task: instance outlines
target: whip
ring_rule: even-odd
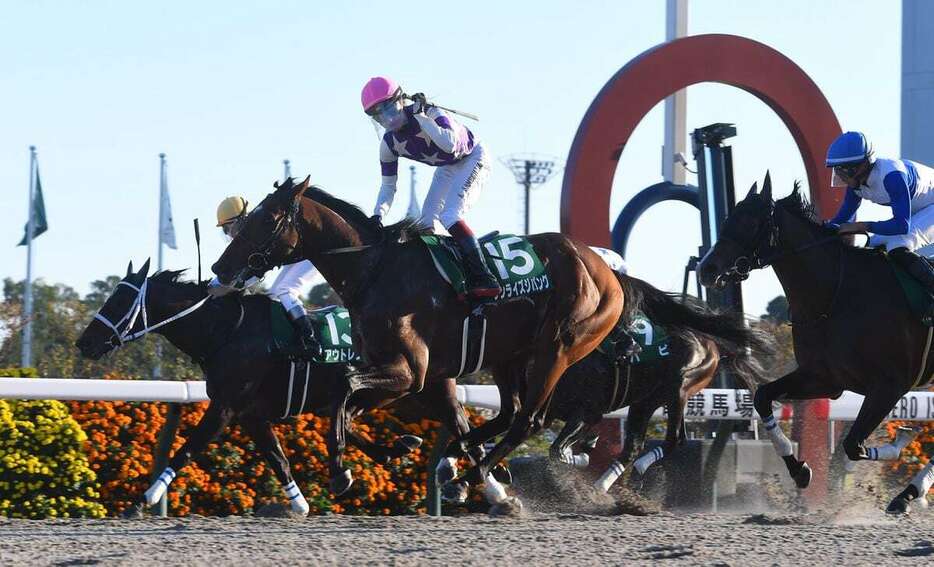
[[[479,122],[480,120],[478,116],[474,114],[454,109],[436,104],[432,102],[427,102],[427,106],[432,106],[445,111]],[[403,99],[410,101],[415,101],[408,95],[403,95]]]

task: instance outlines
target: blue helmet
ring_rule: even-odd
[[[857,163],[867,160],[871,154],[870,148],[865,136],[861,132],[849,131],[838,136],[830,146],[827,153],[826,164],[827,167],[833,167],[841,165]]]

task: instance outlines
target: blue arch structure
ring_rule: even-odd
[[[700,199],[698,187],[690,185],[679,185],[667,181],[652,185],[642,190],[627,203],[617,218],[612,230],[612,247],[625,258],[628,240],[632,230],[641,215],[654,205],[666,201],[680,201],[691,205],[700,210]]]

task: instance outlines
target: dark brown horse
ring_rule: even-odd
[[[416,238],[421,232],[410,220],[385,228],[375,226],[360,209],[309,185],[307,179],[301,184],[289,180],[267,197],[244,221],[242,228],[212,269],[221,284],[237,288],[251,277],[260,276],[275,266],[306,259],[313,261],[350,310],[356,345],[365,363],[351,374],[346,403],[334,407],[335,424],[347,420],[347,410],[380,405],[423,388],[432,382],[449,380],[460,372],[463,322],[471,311],[436,270],[423,244]],[[447,495],[465,496],[468,482],[483,483],[493,466],[542,426],[555,385],[567,368],[591,352],[611,332],[623,309],[624,297],[615,275],[598,255],[585,246],[561,234],[539,234],[528,237],[544,266],[552,288],[539,294],[483,306],[487,327],[483,367],[491,369],[504,404],[498,416],[469,434],[457,436],[448,453],[453,455],[506,431],[505,437],[461,479],[448,483]],[[343,469],[332,471],[332,479],[348,474]],[[526,387],[520,400],[518,385],[521,381]],[[343,428],[337,427],[334,434],[342,435]]]
[[[756,192],[756,184],[725,221],[721,237],[699,266],[702,284],[710,287],[732,279],[744,279],[750,269],[772,266],[786,294],[792,315],[794,350],[798,368],[783,377],[759,388],[753,402],[778,452],[800,489],[808,486],[811,474],[808,465],[792,456],[792,445],[775,422],[771,408],[775,400],[796,400],[838,397],[846,389],[866,396],[854,423],[842,444],[850,460],[898,459],[901,447],[893,444],[867,449],[863,443],[905,392],[930,380],[933,360],[929,355],[931,331],[921,323],[920,315],[911,311],[888,260],[880,251],[856,248],[844,243],[832,229],[825,228],[800,194],[798,184],[790,196],[773,202],[770,179],[767,173],[761,194]]]
[[[312,364],[305,382],[303,371],[295,384],[304,383],[304,390],[290,388],[290,363],[287,358],[270,352],[271,336],[270,298],[262,295],[231,296],[207,301],[206,284],[177,282],[180,272],[161,272],[148,279],[149,261],[135,274],[130,264],[126,275],[76,342],[83,355],[96,360],[125,343],[145,336],[148,325],[197,362],[204,372],[210,405],[181,448],[172,456],[168,467],[146,493],[144,499],[136,508],[137,514],[160,499],[177,472],[231,423],[236,421],[254,441],[283,487],[294,512],[307,515],[309,507],[291,475],[289,465],[272,428],[272,424],[305,412],[326,410],[343,397],[348,364]],[[376,462],[383,463],[408,453],[422,443],[418,437],[408,435],[398,438],[393,447],[381,447],[348,430],[351,441]],[[427,407],[450,404],[443,398],[454,393],[435,388],[423,391],[420,402]],[[185,315],[162,326],[158,325],[181,313]]]
[[[551,446],[551,458],[579,466],[586,466],[586,455],[573,455],[573,445],[588,442],[591,429],[609,412],[629,406],[622,452],[595,484],[596,489],[607,491],[636,455],[642,453],[648,424],[655,411],[664,405],[667,415],[666,438],[664,444],[640,456],[633,465],[640,477],[654,463],[671,454],[684,440],[683,415],[688,399],[709,385],[720,367],[725,368],[752,392],[765,381],[765,374],[756,357],[772,351],[772,340],[765,333],[748,327],[741,316],[734,314],[720,314],[689,298],[684,299],[681,306],[668,305],[669,297],[644,282],[623,276],[623,290],[639,289],[639,293],[628,293],[638,303],[640,297],[646,311],[656,313],[669,322],[663,329],[670,334],[663,342],[651,337],[661,335],[662,329],[653,322],[639,321],[643,328],[631,330],[633,334],[645,336],[644,361],[620,361],[611,353],[596,351],[569,369],[558,385],[547,418],[565,420],[565,425]],[[700,334],[693,330],[690,322],[703,327],[709,334]]]

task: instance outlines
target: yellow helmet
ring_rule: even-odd
[[[245,216],[247,212],[248,203],[242,196],[230,196],[221,201],[217,208],[217,226],[221,227],[232,222],[236,221]]]

